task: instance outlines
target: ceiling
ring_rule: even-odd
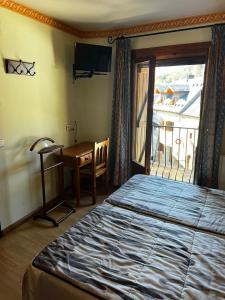
[[[34,0],[15,0],[17,3],[22,4],[30,8],[37,10],[42,13],[54,18],[80,30],[90,31],[99,30],[107,30],[128,27],[142,24],[193,16],[215,13],[225,12],[225,0],[44,0],[40,1]]]

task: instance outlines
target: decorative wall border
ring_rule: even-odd
[[[55,19],[43,14],[40,12],[10,0],[0,0],[0,7],[3,7],[12,11],[20,14],[40,22],[56,28],[65,32],[69,33],[78,37],[81,37],[82,33],[82,32],[59,21],[55,20]]]
[[[145,24],[127,28],[123,28],[112,30],[85,31],[82,31],[67,25],[48,16],[43,14],[38,11],[17,3],[11,0],[0,0],[0,6],[28,17],[40,22],[56,28],[63,31],[71,34],[80,38],[104,38],[109,36],[114,37],[125,35],[130,35],[139,34],[147,32],[154,32],[168,30],[176,28],[180,28],[190,26],[205,24],[225,23],[225,12],[209,14],[205,15],[188,17],[165,21]]]
[[[132,27],[105,31],[86,31],[82,32],[82,38],[92,38],[109,37],[107,36],[115,37],[123,35],[131,35],[144,33],[148,32],[152,32],[163,31],[178,28],[195,26],[203,24],[225,23],[225,12],[217,13],[198,16],[188,17],[177,19],[159,22],[145,24]]]

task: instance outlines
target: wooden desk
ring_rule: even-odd
[[[70,167],[74,169],[74,181],[75,195],[77,202],[77,206],[79,206],[80,202],[80,167],[82,167],[88,164],[91,164],[92,160],[93,148],[94,143],[92,142],[83,142],[63,149],[63,157],[64,165]]]

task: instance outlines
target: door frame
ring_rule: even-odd
[[[151,141],[154,96],[155,67],[162,65],[172,65],[174,62],[179,60],[180,64],[187,64],[187,62],[191,64],[198,63],[205,63],[207,68],[207,62],[208,54],[211,42],[203,42],[199,43],[182,44],[167,46],[150,48],[138,49],[132,50],[131,67],[131,102],[132,100],[131,109],[131,120],[132,124],[131,141],[131,152],[133,155],[134,131],[134,115],[135,111],[134,107],[135,99],[135,84],[136,80],[135,73],[135,64],[148,61],[149,63],[149,77],[148,90],[147,113],[145,156],[145,167],[139,164],[131,158],[131,164],[132,174],[150,174]],[[203,87],[204,90],[204,84]]]

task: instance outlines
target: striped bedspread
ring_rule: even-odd
[[[104,203],[93,210],[56,240],[50,244],[35,258],[33,265],[66,281],[102,299],[138,299],[177,299],[181,300],[206,299],[225,299],[225,240],[221,237],[197,231],[193,229],[155,218],[106,203]],[[180,186],[180,196],[185,191]],[[139,184],[143,183],[145,187],[144,176]],[[194,216],[191,221],[194,225]],[[171,194],[164,196],[170,198]],[[204,195],[206,190],[201,190]],[[147,188],[147,195],[150,193]],[[145,194],[145,189],[141,191]],[[157,191],[156,196],[160,193]]]
[[[125,184],[111,195],[110,195],[106,201],[114,205],[126,208],[137,212],[146,214],[201,229],[211,232],[225,234],[225,192],[220,190],[205,188],[199,186],[161,178],[155,176],[135,175]]]

